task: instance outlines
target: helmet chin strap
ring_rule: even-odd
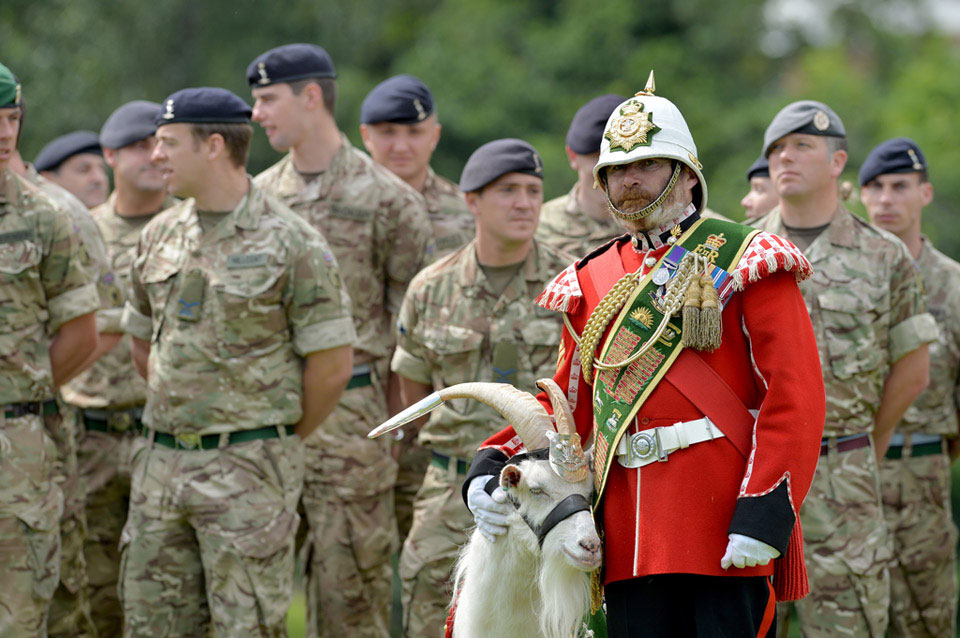
[[[621,219],[629,221],[636,221],[645,218],[661,207],[666,198],[673,189],[678,180],[682,167],[682,163],[674,160],[674,170],[671,178],[659,196],[652,202],[640,210],[633,213],[628,213],[617,208],[610,198],[605,174],[603,180],[603,189],[609,209],[615,216]]]

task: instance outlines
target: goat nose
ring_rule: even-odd
[[[600,542],[598,538],[594,537],[595,538],[580,539],[579,545],[585,550],[590,553],[596,553],[600,548]]]

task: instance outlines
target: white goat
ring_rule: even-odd
[[[503,468],[498,481],[516,508],[509,518],[507,535],[492,543],[476,529],[460,553],[454,576],[454,638],[500,638],[508,636],[563,638],[578,637],[583,618],[590,610],[590,572],[599,567],[601,560],[601,545],[589,507],[593,484],[587,463],[575,474],[555,469],[553,452],[560,448],[548,420],[539,422],[539,432],[516,430],[530,451],[547,446],[551,454],[533,452],[518,463],[511,462]],[[567,402],[560,389],[550,379],[537,382],[548,394],[554,406],[559,434],[576,436]],[[543,423],[550,427],[551,434],[548,440]],[[546,416],[541,406],[534,400],[533,404]],[[577,436],[575,444],[582,457]]]

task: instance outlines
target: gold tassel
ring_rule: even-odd
[[[700,276],[701,299],[699,315],[698,349],[712,352],[720,346],[722,329],[721,311],[718,292],[714,287],[710,276],[705,273]]]
[[[698,278],[694,275],[686,289],[685,294],[684,303],[682,309],[682,339],[685,346],[688,347],[699,348],[699,343],[701,316],[701,287]]]
[[[602,609],[603,601],[603,595],[604,593],[601,573],[603,569],[599,568],[590,573],[590,583],[591,605],[590,612],[592,616]]]

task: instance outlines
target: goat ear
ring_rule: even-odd
[[[500,485],[502,489],[507,490],[518,487],[522,474],[521,470],[515,465],[507,465],[502,469],[500,477]]]

